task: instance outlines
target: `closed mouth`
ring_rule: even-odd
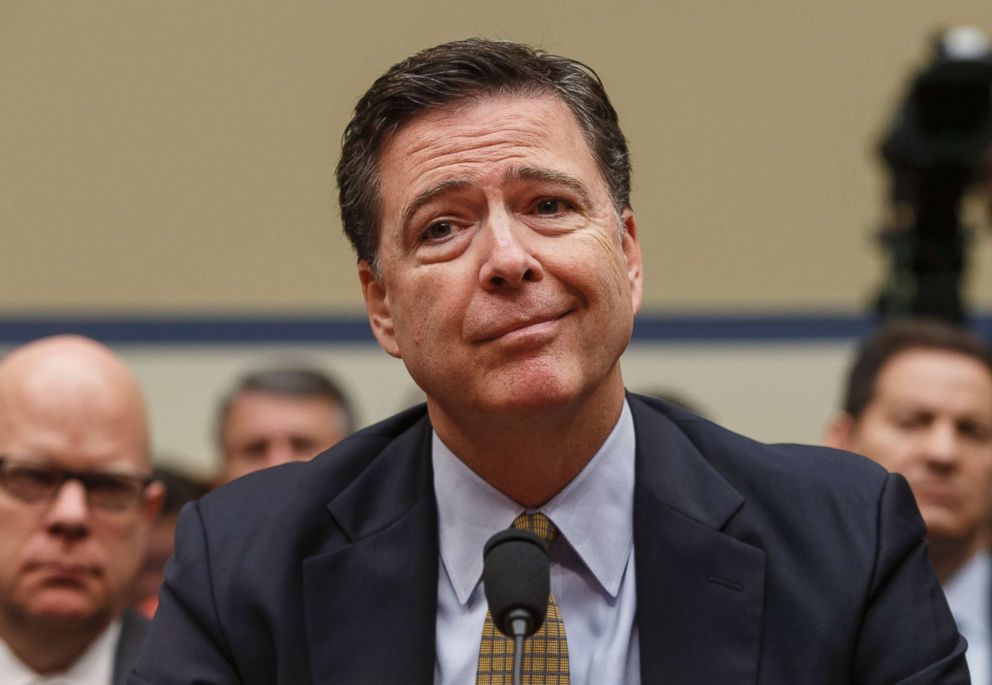
[[[476,342],[483,343],[499,339],[510,334],[532,328],[536,329],[545,324],[553,324],[568,315],[573,310],[567,310],[560,314],[542,315],[530,317],[524,319],[513,321],[490,330],[478,337]]]

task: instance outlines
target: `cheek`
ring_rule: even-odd
[[[102,541],[102,555],[105,559],[107,584],[110,588],[121,588],[130,583],[135,577],[142,562],[142,554],[143,546],[139,545],[135,534],[126,537]]]
[[[431,353],[441,341],[451,342],[452,337],[460,334],[471,289],[465,285],[467,277],[464,273],[450,275],[445,279],[432,275],[402,283],[397,290],[402,296],[391,303],[398,341],[403,355],[414,354],[422,355]]]
[[[621,299],[629,303],[630,287],[625,256],[615,234],[599,231],[591,234],[589,245],[579,253],[581,257],[576,262],[578,269],[577,273],[586,275],[599,274],[599,280],[595,285],[595,289],[608,299]]]
[[[38,516],[28,515],[24,512],[0,511],[0,569],[0,573],[8,574],[34,553],[44,551],[46,539]]]
[[[5,595],[20,567],[24,558],[26,549],[25,542],[17,533],[5,529],[0,538],[0,595]]]
[[[132,519],[117,521],[106,521],[94,527],[92,531],[94,545],[105,558],[114,559],[126,566],[130,566],[138,550],[143,550],[151,530],[151,526],[137,516]]]
[[[987,498],[992,499],[992,455],[986,451],[978,451],[966,456],[964,462],[966,466],[964,470],[967,474],[966,479],[974,488],[979,495]]]

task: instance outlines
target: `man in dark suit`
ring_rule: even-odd
[[[818,448],[762,446],[664,403],[625,393],[619,362],[641,302],[642,260],[630,199],[629,158],[617,117],[597,77],[579,63],[511,43],[473,40],[436,46],[394,66],[360,100],[345,135],[338,173],[342,218],[356,251],[369,320],[381,347],[404,362],[428,402],[354,435],[315,460],[245,477],[184,510],[158,613],[132,683],[509,683],[507,650],[491,627],[481,580],[483,543],[509,525],[530,528],[550,541],[551,587],[545,624],[526,647],[524,683],[731,684],[968,683],[961,642],[926,556],[924,529],[904,480],[859,457]]]
[[[6,685],[42,682],[119,685],[126,682],[148,627],[144,618],[126,610],[148,533],[162,499],[162,486],[150,479],[148,432],[142,397],[133,375],[109,349],[86,338],[63,336],[36,341],[13,351],[0,363],[0,679]]]

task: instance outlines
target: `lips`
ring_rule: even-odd
[[[961,495],[958,489],[950,485],[935,483],[924,483],[913,486],[914,494],[919,501],[934,505],[951,508],[959,506],[961,499]]]
[[[539,333],[542,329],[551,327],[561,319],[571,312],[571,309],[560,312],[533,314],[522,317],[516,317],[494,324],[485,326],[480,332],[471,337],[476,343],[483,343],[496,340],[517,333],[525,334],[529,332]]]
[[[29,565],[27,570],[32,573],[41,576],[42,582],[49,584],[64,584],[75,585],[80,584],[100,575],[100,569],[93,565],[81,563],[56,561],[57,562],[40,562]]]

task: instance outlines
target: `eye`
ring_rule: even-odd
[[[11,468],[8,475],[9,479],[29,487],[51,487],[57,484],[58,480],[58,475],[52,470],[43,467],[22,466]]]
[[[914,414],[897,415],[894,419],[894,424],[899,428],[905,431],[910,431],[923,428],[931,423],[931,418],[925,414],[912,413]]]
[[[264,457],[268,448],[268,442],[265,440],[259,440],[244,444],[241,448],[241,453],[243,457],[251,459],[260,459]]]
[[[88,487],[93,494],[100,493],[112,495],[128,494],[133,490],[135,486],[133,482],[127,478],[117,476],[110,474],[102,474],[97,473],[91,474],[87,477],[87,483]]]
[[[430,224],[422,233],[422,239],[428,241],[436,241],[443,240],[451,236],[454,232],[454,226],[449,222],[440,221]]]
[[[554,215],[566,210],[569,206],[564,201],[556,198],[546,198],[538,201],[535,206],[535,213],[542,215]]]
[[[961,435],[977,442],[987,442],[992,436],[992,432],[989,427],[977,421],[964,420],[958,423],[958,430]]]
[[[313,453],[316,449],[316,442],[310,439],[303,437],[294,437],[290,440],[293,451],[299,454]]]

